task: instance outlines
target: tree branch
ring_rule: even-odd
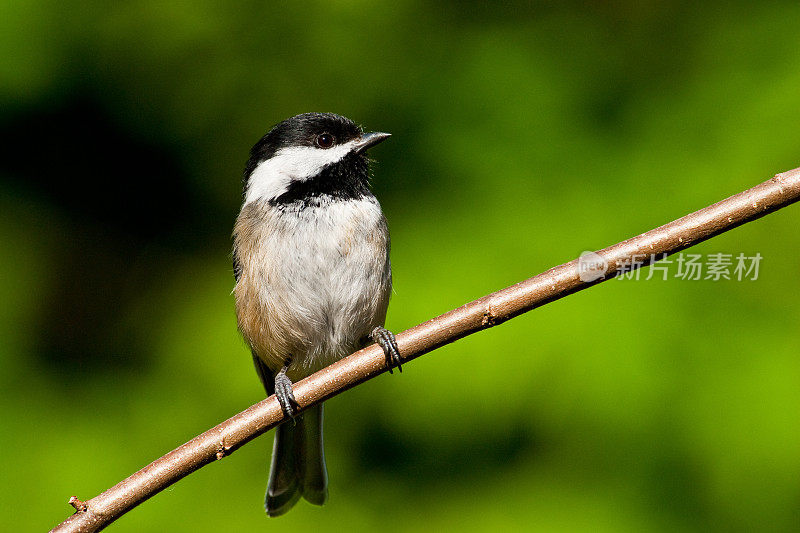
[[[525,312],[616,276],[620,267],[635,268],[649,264],[653,257],[663,258],[800,200],[800,167],[778,175],[750,189],[660,227],[596,252],[605,262],[605,276],[587,282],[580,280],[578,259],[553,268],[541,274],[481,298],[400,333],[396,336],[403,363],[470,334],[496,325]],[[275,396],[270,396],[165,455],[96,497],[84,502],[74,497],[71,501],[77,512],[52,530],[56,532],[98,532],[136,506],[204,465],[227,456],[239,447],[283,422],[283,415]],[[293,393],[302,411],[386,371],[385,357],[378,345],[371,345],[295,384]]]

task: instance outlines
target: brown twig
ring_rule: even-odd
[[[76,511],[80,511],[81,512],[86,511],[87,507],[86,503],[77,498],[76,496],[72,496],[68,502]]]
[[[477,331],[491,327],[530,310],[616,276],[622,267],[635,268],[649,264],[654,257],[661,258],[689,247],[797,201],[800,197],[800,168],[777,175],[757,186],[660,227],[599,251],[604,269],[589,281],[582,281],[578,259],[558,266],[527,280],[474,301],[403,332],[396,336],[403,363]],[[58,532],[94,532],[102,529],[137,505],[204,465],[228,455],[240,446],[281,423],[283,416],[277,400],[271,396],[175,449],[101,494],[83,503],[75,497],[69,501],[78,511],[51,531]],[[325,400],[386,371],[385,357],[378,345],[371,345],[295,384],[294,394],[301,410]]]

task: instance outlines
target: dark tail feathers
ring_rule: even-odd
[[[327,487],[328,483],[323,444],[323,406],[319,405],[308,410],[293,421],[287,421],[276,429],[269,479],[265,503],[265,508],[270,517],[278,516],[290,510],[302,495],[311,504],[322,505],[327,499]]]

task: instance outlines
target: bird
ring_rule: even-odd
[[[243,200],[233,231],[234,297],[238,328],[251,351],[255,368],[268,396],[274,393],[287,420],[276,428],[265,505],[268,516],[282,516],[302,497],[314,505],[324,505],[328,496],[328,481],[323,442],[323,408],[322,403],[299,413],[291,384],[374,342],[382,347],[389,371],[403,369],[395,336],[384,327],[392,286],[389,231],[382,209],[370,186],[370,163],[366,151],[390,137],[390,133],[366,132],[351,119],[332,113],[303,113],[277,123],[252,147],[243,175]]]

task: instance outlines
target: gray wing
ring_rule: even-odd
[[[232,258],[233,272],[236,283],[239,279],[241,274],[241,264],[238,257],[235,247],[234,248]]]
[[[256,371],[266,391],[268,396],[274,394],[274,372],[253,352],[252,355]]]

